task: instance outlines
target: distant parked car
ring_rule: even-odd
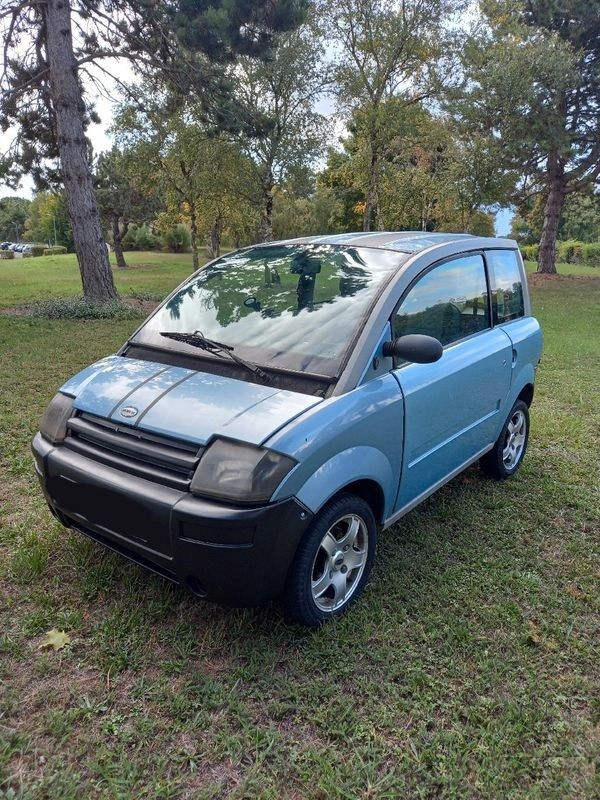
[[[345,611],[359,596],[372,569],[377,535],[477,460],[485,472],[498,480],[515,474],[525,454],[529,432],[529,411],[542,344],[540,325],[531,315],[526,276],[515,241],[462,235],[400,232],[313,237],[253,246],[215,260],[176,289],[118,351],[69,379],[48,406],[33,444],[35,467],[52,513],[64,524],[207,599],[229,605],[255,605],[281,595],[290,617],[313,627]],[[506,509],[518,525],[518,510],[508,497]]]
[[[31,253],[33,250],[33,245],[29,244],[23,244],[21,247],[21,252],[24,253]]]
[[[7,250],[12,243],[10,241],[6,241],[1,243],[0,244],[0,249],[3,250]]]
[[[18,247],[18,244],[16,243],[11,243],[8,248],[9,249],[15,252]]]

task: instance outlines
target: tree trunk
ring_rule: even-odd
[[[85,297],[96,300],[106,300],[118,297],[115,287],[93,188],[83,123],[84,107],[81,88],[77,75],[72,43],[70,8],[69,0],[48,0],[41,6],[45,13],[47,52],[52,102],[56,123],[56,135],[63,179],[74,240]]]
[[[221,235],[221,217],[219,213],[213,222],[210,233],[210,246],[212,257],[217,259],[220,255]]]
[[[195,203],[191,202],[189,204],[190,220],[191,244],[193,263],[193,272],[197,271],[199,267],[198,240],[197,217]]]
[[[126,268],[127,266],[124,256],[122,246],[122,240],[126,233],[128,226],[126,222],[124,229],[122,231],[119,225],[119,219],[117,215],[113,213],[112,218],[112,224],[113,244],[117,266],[121,268]]]
[[[375,215],[379,230],[381,227],[379,200],[379,153],[377,123],[376,117],[377,113],[377,108],[371,110],[371,118],[369,124],[369,140],[370,156],[368,181],[363,218],[363,231],[367,232],[371,231]]]
[[[557,234],[565,199],[564,165],[556,157],[549,159],[548,178],[548,194],[544,210],[544,219],[540,243],[537,273],[545,274],[556,274],[556,246]]]
[[[263,185],[262,189],[263,199],[263,207],[261,213],[261,241],[266,242],[273,241],[273,225],[272,221],[273,211],[273,191],[274,183],[271,173]]]

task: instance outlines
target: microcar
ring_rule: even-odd
[[[217,259],[194,274],[166,298],[116,354],[103,358],[66,382],[48,406],[33,444],[36,468],[48,505],[60,522],[208,600],[227,605],[252,606],[280,596],[290,617],[311,627],[342,613],[360,596],[373,566],[377,535],[475,461],[494,479],[508,478],[519,468],[527,447],[535,375],[542,347],[540,326],[532,316],[523,264],[514,240],[454,234],[399,232],[317,236],[251,246]]]

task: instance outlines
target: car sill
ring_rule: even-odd
[[[411,511],[424,500],[448,482],[477,461],[487,452],[493,448],[494,444],[493,442],[477,452],[474,456],[464,462],[451,472],[438,481],[396,512],[383,523],[382,530],[385,530],[396,522],[402,517]]]

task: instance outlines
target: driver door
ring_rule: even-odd
[[[508,336],[499,328],[492,328],[485,266],[482,254],[474,253],[446,260],[423,273],[404,296],[392,320],[394,337],[410,333],[428,334],[440,340],[445,349],[441,359],[433,364],[397,363],[394,373],[404,395],[405,430],[401,477],[395,510],[417,502],[458,471],[494,441],[510,386],[512,346]]]

